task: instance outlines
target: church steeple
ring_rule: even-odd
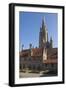
[[[42,28],[45,28],[45,17],[42,17]]]
[[[39,35],[40,33],[39,38],[39,47],[43,47],[46,43],[48,40],[48,34],[46,25],[45,21],[45,17],[43,17],[42,20],[42,24],[40,30],[40,31]]]

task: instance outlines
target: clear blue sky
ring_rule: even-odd
[[[48,35],[49,41],[51,36],[52,36],[53,42],[53,47],[58,47],[58,28],[57,24],[58,20],[57,22],[58,18],[57,20],[58,16],[57,18],[57,13],[44,13],[30,12],[20,12],[19,15],[19,45],[21,50],[21,45],[24,44],[24,49],[27,48],[29,48],[29,44],[32,43],[32,44],[35,48],[37,46],[38,48],[39,44],[39,33],[42,22],[42,18],[45,17],[45,21],[48,31]]]

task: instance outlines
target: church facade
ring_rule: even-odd
[[[46,70],[56,70],[57,72],[58,64],[58,54],[57,56],[58,53],[57,48],[53,48],[53,41],[51,36],[50,38],[50,42],[48,39],[48,31],[45,21],[44,17],[42,20],[42,24],[40,28],[39,37],[39,47],[35,48],[31,47],[28,49],[23,49],[25,50],[22,49],[19,54],[20,56],[20,71],[24,70],[22,69],[26,70],[27,69],[36,71],[35,70],[43,71]]]

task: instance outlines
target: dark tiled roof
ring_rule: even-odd
[[[53,49],[48,49],[47,54],[47,58],[49,59],[53,59],[54,57],[54,59],[58,58],[58,52],[57,48],[51,48]]]
[[[20,53],[20,56],[25,57],[29,56],[30,54],[30,50],[28,49],[24,50],[23,49]]]
[[[42,59],[43,53],[43,49],[41,48],[32,48],[34,49],[29,50],[31,49],[27,49],[20,52],[20,56],[25,57],[29,57],[27,56],[31,55],[31,57],[36,58],[41,57]],[[52,59],[50,60],[54,59],[57,59],[58,58],[58,54],[57,56],[58,52],[57,48],[51,48],[53,49],[48,49],[47,52],[47,59]]]
[[[31,56],[42,56],[42,52],[43,52],[42,48],[33,48],[31,51]]]

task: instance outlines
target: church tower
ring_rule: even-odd
[[[39,34],[39,48],[43,48],[43,61],[46,60],[47,60],[47,50],[46,46],[48,41],[48,33],[45,21],[45,16],[42,20],[42,23]]]
[[[40,28],[39,37],[39,45],[40,49],[42,47],[44,47],[48,40],[48,33],[45,21],[45,17],[43,18],[42,19],[42,24]]]

